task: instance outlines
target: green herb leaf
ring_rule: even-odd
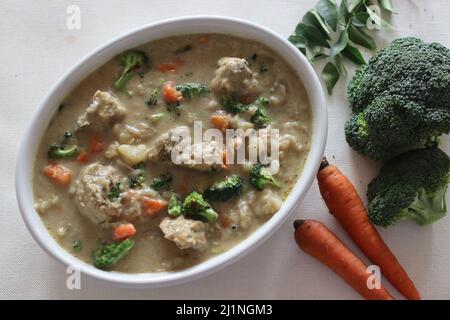
[[[349,11],[352,12],[359,6],[363,3],[364,3],[364,0],[352,0],[349,8]]]
[[[343,58],[341,54],[339,54],[335,56],[335,63],[339,73],[341,75],[345,78],[348,76],[347,70],[343,61]]]
[[[370,18],[377,26],[390,29],[393,29],[393,26],[384,20],[371,8],[373,6],[368,6],[367,8],[367,12]]]
[[[289,36],[288,41],[290,42],[305,55],[306,55],[307,41],[307,40],[304,36],[300,35],[294,35],[296,34]]]
[[[314,10],[310,10],[303,16],[302,21],[306,25],[314,27],[321,32],[322,35],[325,39],[330,40],[329,33],[329,31],[327,27],[323,21],[320,15]]]
[[[345,23],[347,23],[349,20],[351,16],[351,15],[348,8],[348,1],[346,0],[341,0],[340,9],[339,7],[340,15],[340,16],[344,18]]]
[[[323,36],[321,32],[316,28],[305,24],[301,22],[297,26],[295,30],[295,34],[297,35],[301,35],[302,36],[307,40],[308,46],[313,45],[317,45],[329,48],[330,47],[327,41]]]
[[[367,27],[367,21],[369,18],[369,14],[366,12],[360,12],[353,15],[352,20],[352,22],[353,26],[358,27]]]
[[[315,7],[315,8],[319,14],[332,29],[334,31],[336,31],[337,27],[338,17],[339,17],[338,13],[338,9],[335,0],[319,0]]]
[[[393,8],[392,4],[390,0],[379,0],[379,5],[380,3],[381,8],[392,13],[394,12],[393,9]]]
[[[336,56],[338,54],[347,46],[349,39],[348,34],[346,30],[343,30],[341,33],[339,38],[337,42],[331,48],[329,56],[332,57]]]
[[[322,77],[326,85],[328,94],[331,95],[334,87],[337,82],[339,79],[339,72],[337,68],[332,62],[328,62],[322,71]]]
[[[342,55],[349,60],[358,65],[362,65],[365,64],[365,61],[362,55],[358,49],[354,47],[349,44],[347,44],[347,45],[343,51],[342,50]]]
[[[372,37],[371,36],[360,29],[353,26],[354,25],[349,25],[348,29],[348,33],[349,39],[350,40],[356,44],[357,44],[369,49],[375,49],[376,47],[375,43]]]

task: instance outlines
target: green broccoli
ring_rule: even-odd
[[[73,145],[67,146],[63,144],[52,144],[49,148],[47,154],[49,159],[55,159],[70,158],[76,156],[79,152],[79,148],[77,145]]]
[[[120,63],[123,68],[122,72],[120,76],[115,83],[114,86],[120,90],[124,90],[126,84],[135,73],[141,75],[150,67],[150,61],[148,57],[145,52],[137,50],[130,50],[123,53],[119,56]]]
[[[203,197],[200,193],[193,191],[186,197],[183,203],[182,208],[182,213],[185,215],[196,219],[205,220],[213,224],[218,218],[218,214],[212,209],[210,205]]]
[[[212,201],[226,201],[234,197],[239,195],[242,191],[243,187],[243,180],[240,176],[236,175],[231,175],[233,176],[228,177],[221,181],[216,183],[209,188],[205,190],[204,195],[207,200]]]
[[[378,176],[369,184],[367,195],[369,216],[373,223],[386,227],[392,225],[401,220],[411,219],[420,225],[429,224],[443,217],[446,213],[446,207],[445,196],[449,180],[450,158],[443,151],[436,147],[428,147],[430,148],[412,150],[404,153],[392,159],[383,166]]]
[[[272,185],[278,187],[279,185],[275,178],[268,172],[267,168],[263,167],[261,163],[258,163],[252,166],[251,177],[250,182],[256,189],[260,191],[264,189],[267,185]]]
[[[93,254],[93,262],[94,266],[100,269],[105,269],[114,265],[118,263],[134,246],[134,241],[130,239],[126,239],[120,243],[115,243],[108,245],[103,246],[97,250]]]
[[[168,213],[170,216],[177,217],[181,215],[182,214],[181,209],[181,203],[179,194],[173,193],[169,201],[168,206]]]
[[[150,186],[155,190],[159,190],[168,187],[172,181],[172,175],[168,173],[164,173],[160,175],[159,176],[159,177],[153,179],[153,180]]]
[[[183,84],[180,84],[175,86],[176,90],[181,92],[184,99],[192,99],[198,97],[204,96],[208,94],[210,92],[207,86],[203,84],[193,83],[187,83]]]
[[[266,109],[262,108],[258,108],[252,116],[251,115],[250,121],[254,124],[256,128],[263,128],[267,126],[271,121],[271,120]]]
[[[230,113],[236,114],[237,113],[241,113],[245,112],[249,109],[250,105],[248,104],[244,104],[239,102],[234,99],[222,99],[221,102],[221,104],[224,110]]]
[[[396,155],[406,148],[421,143],[427,145],[441,135],[450,132],[450,50],[437,43],[426,44],[422,40],[415,38],[402,38],[394,41],[384,49],[379,51],[367,64],[360,67],[348,85],[348,95],[352,112],[345,126],[346,140],[353,149],[375,160],[386,160]]]

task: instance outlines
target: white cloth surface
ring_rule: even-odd
[[[313,6],[316,0],[199,0],[79,1],[75,0],[47,1],[2,0],[0,4],[1,19],[0,24],[0,132],[2,151],[0,166],[0,298],[89,299],[97,298],[178,299],[359,299],[358,295],[337,276],[298,249],[293,239],[292,221],[299,216],[320,219],[349,246],[362,256],[325,207],[315,183],[293,217],[268,241],[236,263],[216,273],[196,281],[172,287],[150,290],[135,290],[116,288],[82,277],[81,290],[67,290],[65,268],[46,254],[32,239],[20,217],[14,191],[14,171],[18,144],[36,106],[52,85],[65,70],[99,45],[133,28],[166,18],[186,15],[207,14],[235,16],[262,24],[287,37],[305,12]],[[402,223],[386,230],[380,230],[383,237],[414,280],[425,299],[450,299],[450,215],[435,224],[424,228],[408,222]],[[399,36],[414,35],[429,41],[438,41],[450,48],[450,3],[446,0],[393,0],[396,12],[391,22],[397,27],[394,31],[381,31],[380,46]],[[365,193],[367,184],[377,171],[377,164],[358,155],[349,148],[344,139],[343,126],[349,110],[345,97],[344,82],[340,81],[336,88],[334,97],[329,98],[329,133],[326,154],[355,184],[361,193]],[[74,4],[81,8],[81,30],[68,30],[66,26],[67,7]],[[443,138],[443,149],[450,153],[450,140],[448,136]],[[398,297],[398,293],[387,283],[388,288]]]

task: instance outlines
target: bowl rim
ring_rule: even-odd
[[[16,195],[21,215],[27,228],[37,243],[52,257],[64,265],[75,267],[84,275],[119,286],[133,288],[151,288],[167,286],[191,281],[206,276],[227,266],[244,256],[264,242],[291,216],[299,202],[303,199],[314,181],[325,147],[328,126],[326,102],[322,86],[314,70],[306,58],[288,41],[273,31],[261,25],[238,18],[214,15],[196,15],[166,19],[142,26],[126,32],[98,47],[86,55],[65,72],[49,90],[36,109],[21,141],[17,156],[15,177]],[[202,33],[232,34],[239,37],[238,30],[264,38],[270,39],[271,43],[264,43],[285,59],[287,54],[294,59],[287,63],[295,70],[305,87],[313,114],[310,150],[301,175],[278,212],[245,239],[227,251],[186,269],[176,271],[157,273],[142,273],[132,274],[100,270],[70,254],[56,242],[46,229],[39,215],[34,208],[34,198],[32,190],[32,172],[37,148],[44,132],[59,103],[51,103],[60,100],[90,73],[82,74],[83,65],[97,59],[97,67],[109,60],[98,59],[100,55],[112,57],[131,46],[126,47],[127,40],[134,43],[141,37],[149,38],[148,43],[159,38],[151,36],[157,30],[174,29],[177,25],[182,32],[173,32],[161,38],[182,34],[192,34],[197,32],[185,31],[188,26],[193,30],[196,26],[211,27]],[[214,27],[224,30],[229,31],[217,31]],[[247,34],[241,38],[250,38]],[[145,43],[141,41],[133,46]],[[78,79],[78,82],[70,79]]]

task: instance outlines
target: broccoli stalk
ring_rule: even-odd
[[[115,243],[101,247],[93,253],[93,262],[94,266],[100,269],[105,269],[114,265],[118,263],[134,246],[134,241],[130,239],[127,239],[117,244]]]
[[[449,180],[450,158],[441,150],[435,147],[411,150],[392,159],[383,166],[378,176],[369,184],[367,196],[368,200],[368,214],[373,223],[386,227],[392,225],[401,220],[410,219],[421,225],[430,224],[443,217],[446,213],[446,206],[445,197]]]
[[[183,203],[182,208],[182,213],[187,216],[193,218],[207,221],[211,223],[215,223],[219,215],[212,209],[210,205],[203,197],[200,193],[193,191],[186,197]]]
[[[266,186],[271,185],[278,187],[279,187],[279,185],[275,178],[268,172],[267,168],[263,167],[262,164],[258,163],[254,165],[253,165],[252,169],[250,182],[256,189],[260,191],[264,189]]]
[[[170,216],[177,217],[181,215],[182,213],[181,203],[179,195],[175,193],[173,193],[169,201],[168,206],[168,213]]]
[[[75,156],[79,153],[79,149],[77,145],[66,146],[63,144],[52,144],[49,149],[47,154],[49,159],[57,159],[70,158]]]
[[[120,76],[115,83],[114,86],[120,90],[124,90],[127,83],[133,75],[135,73],[142,74],[150,65],[150,61],[145,52],[137,50],[130,50],[123,53],[119,56],[120,63],[123,68],[122,72]]]
[[[242,191],[243,187],[243,180],[240,176],[236,175],[231,175],[233,176],[228,177],[222,181],[216,183],[209,188],[205,190],[204,195],[207,200],[212,201],[226,201],[234,197],[239,195]]]

